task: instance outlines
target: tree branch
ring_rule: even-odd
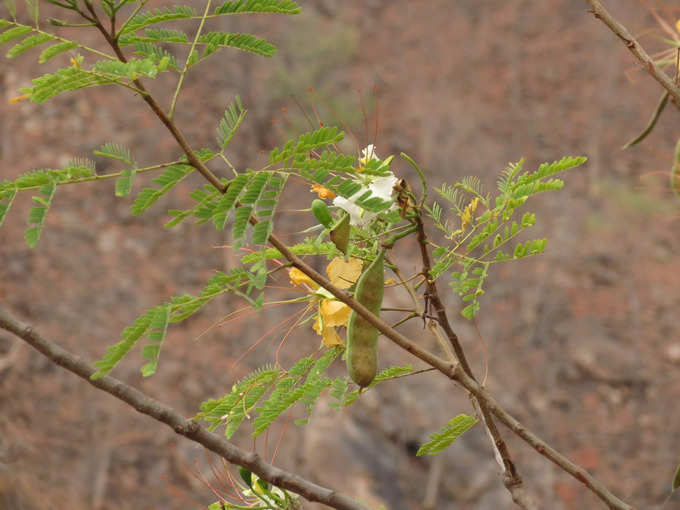
[[[148,396],[136,389],[115,378],[107,376],[94,380],[89,379],[96,369],[80,358],[70,353],[36,332],[31,327],[20,323],[0,306],[0,328],[9,331],[29,344],[53,362],[80,377],[93,386],[110,394],[128,404],[139,412],[167,425],[177,433],[200,444],[232,463],[244,467],[273,485],[289,490],[300,495],[309,501],[322,503],[336,509],[355,510],[369,510],[365,506],[350,498],[331,489],[320,486],[295,474],[276,467],[266,462],[256,453],[244,451],[225,439],[205,429],[195,422],[183,417],[172,408]]]
[[[503,471],[503,482],[516,504],[526,510],[530,510],[536,508],[535,504],[523,488],[523,481],[512,459],[509,449],[500,433],[492,416],[484,401],[478,400],[474,402],[482,419],[482,423],[490,439],[496,460]],[[430,302],[437,316],[439,325],[444,331],[455,352],[461,367],[468,376],[476,381],[459,340],[450,323],[443,303],[440,298],[436,282],[431,277],[431,263],[427,245],[427,239],[420,211],[417,210],[415,219],[417,230],[417,238],[420,249],[423,266],[422,273],[426,283],[426,302]],[[429,312],[426,308],[425,313]]]
[[[658,67],[644,49],[633,36],[626,27],[616,20],[605,8],[599,0],[586,0],[591,7],[591,11],[596,18],[600,20],[617,36],[622,40],[625,45],[641,64],[644,68],[662,87],[668,91],[676,107],[680,108],[680,89],[666,73]]]

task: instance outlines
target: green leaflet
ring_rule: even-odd
[[[301,10],[295,1],[289,0],[232,0],[224,2],[212,12],[216,15],[228,14],[259,13],[298,14]]]
[[[149,328],[159,307],[155,307],[136,319],[134,323],[123,331],[122,335],[122,340],[116,344],[108,348],[105,354],[101,360],[95,362],[94,364],[99,370],[89,377],[94,380],[102,377],[108,375],[117,364],[143,336]]]
[[[217,130],[217,141],[220,148],[223,151],[229,143],[231,139],[244,119],[247,112],[243,107],[240,97],[237,95],[234,100],[225,110],[224,115],[219,124]]]
[[[39,59],[39,63],[45,63],[52,59],[60,54],[75,48],[79,46],[78,42],[72,41],[66,42],[61,42],[48,47],[40,54]]]
[[[0,34],[0,45],[8,42],[15,39],[23,36],[33,31],[33,29],[29,26],[21,25],[23,26],[17,26],[6,30]]]
[[[54,40],[54,37],[48,34],[36,34],[26,38],[19,43],[15,45],[11,48],[7,54],[7,58],[13,58],[18,56],[28,50],[35,47],[40,45],[48,41]]]
[[[129,165],[133,165],[131,153],[129,149],[122,145],[111,142],[108,142],[101,146],[100,149],[92,151],[94,154],[100,156],[118,160],[123,162]]]
[[[201,411],[193,419],[206,421],[211,431],[222,425],[226,425],[225,434],[229,439],[236,432],[245,419],[254,416],[252,436],[260,435],[280,416],[294,405],[301,402],[305,407],[308,416],[324,389],[330,387],[332,380],[323,375],[328,367],[342,353],[342,348],[337,347],[325,351],[323,355],[316,360],[311,356],[300,359],[288,372],[274,367],[262,367],[234,385],[232,391],[219,399],[206,401],[201,404]],[[268,398],[263,400],[268,393]]]
[[[17,192],[16,188],[3,189],[5,190],[0,191],[0,227],[3,222],[5,217],[12,205]]]
[[[142,350],[142,357],[150,360],[147,364],[142,367],[141,371],[144,378],[152,375],[156,372],[162,343],[166,336],[170,318],[170,306],[167,304],[154,308],[154,312],[149,324],[149,330],[148,337],[149,344],[144,346]]]
[[[256,54],[263,56],[270,57],[276,53],[276,47],[267,41],[250,34],[219,32],[211,32],[203,34],[199,37],[198,43],[204,45],[204,50],[200,57],[199,62],[221,48],[229,47]]]
[[[33,249],[38,243],[48,210],[50,206],[56,190],[56,183],[52,180],[44,185],[39,189],[39,195],[32,197],[35,205],[29,212],[28,222],[30,226],[25,232],[24,236],[27,243]]]
[[[441,432],[430,435],[431,440],[420,447],[416,454],[417,456],[428,455],[435,455],[440,453],[477,422],[476,418],[468,416],[464,414],[460,414],[449,421],[449,424],[443,428]]]
[[[344,138],[344,134],[338,131],[336,127],[322,127],[320,129],[302,134],[297,139],[289,140],[281,149],[277,148],[273,149],[270,153],[270,163],[273,164],[278,162],[282,162],[294,156],[302,154],[306,154],[315,149],[338,142]]]
[[[195,168],[189,165],[180,164],[176,165],[172,165],[165,170],[161,175],[153,179],[153,182],[162,188],[145,188],[139,193],[131,207],[131,211],[133,215],[138,215],[146,210],[162,196],[170,190],[174,186],[190,174]]]
[[[196,16],[196,12],[190,6],[175,6],[171,8],[165,7],[149,11],[143,11],[137,14],[122,30],[121,34],[125,34],[136,31],[147,26],[173,20],[186,19]]]
[[[253,423],[253,436],[258,436],[263,432],[282,414],[298,402],[303,403],[309,416],[322,391],[331,385],[331,379],[323,375],[332,362],[337,358],[343,349],[337,347],[332,349],[328,349],[321,358],[313,362],[311,357],[300,360],[290,371],[288,376],[279,380],[269,398],[265,401],[256,410],[258,414]],[[295,421],[298,425],[306,423],[307,419]]]

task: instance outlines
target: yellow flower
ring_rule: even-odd
[[[320,199],[336,198],[336,194],[330,190],[322,186],[314,183],[311,187],[311,192],[316,192]]]
[[[344,344],[336,330],[337,326],[346,326],[350,316],[351,310],[347,305],[336,299],[325,289],[321,287],[305,274],[297,268],[290,268],[289,277],[292,283],[297,286],[304,285],[318,303],[318,311],[313,324],[313,328],[322,338],[323,345],[327,347]],[[340,289],[346,289],[355,283],[361,273],[363,260],[352,258],[346,261],[341,257],[336,257],[327,266],[326,271],[332,284]]]
[[[479,197],[475,197],[465,208],[462,212],[457,214],[461,217],[461,230],[464,231],[473,218],[473,214],[478,206]]]
[[[680,34],[680,18],[676,23],[676,29]]]
[[[30,97],[29,94],[23,94],[25,95],[18,96],[10,99],[9,102],[12,103],[17,103],[24,100],[28,99]]]

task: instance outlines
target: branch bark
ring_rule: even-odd
[[[658,67],[644,49],[623,24],[618,21],[610,14],[599,0],[586,0],[591,8],[590,12],[592,12],[596,18],[600,20],[618,37],[641,64],[646,71],[669,93],[676,107],[680,108],[680,89],[668,75],[663,70]]]
[[[232,443],[202,427],[197,423],[183,417],[172,408],[150,397],[119,380],[109,376],[94,380],[89,378],[97,370],[85,361],[65,350],[53,342],[45,338],[28,326],[21,323],[0,307],[0,328],[12,333],[29,344],[53,362],[78,376],[93,386],[108,393],[131,406],[139,412],[167,425],[177,433],[200,444],[230,462],[244,467],[273,485],[292,491],[310,501],[322,503],[336,509],[353,510],[369,510],[365,506],[347,496],[325,487],[316,484],[298,475],[278,468],[264,461],[258,454],[240,449]]]

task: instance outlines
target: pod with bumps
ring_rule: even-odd
[[[379,334],[378,330],[365,319],[352,310],[348,323],[347,336],[347,365],[349,374],[352,380],[362,388],[368,386],[373,380],[377,373],[377,341]],[[384,291],[384,248],[369,266],[363,272],[356,284],[355,299],[377,316],[379,315],[382,303]]]

